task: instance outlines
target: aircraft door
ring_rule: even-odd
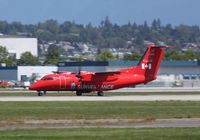
[[[60,81],[60,88],[61,90],[66,89],[66,77],[62,76],[59,77]]]

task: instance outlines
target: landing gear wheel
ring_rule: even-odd
[[[78,96],[82,96],[82,92],[80,91],[76,91],[76,95]]]
[[[43,92],[42,91],[38,91],[38,96],[43,96]]]
[[[98,91],[97,94],[99,96],[104,96],[104,95],[103,91]]]

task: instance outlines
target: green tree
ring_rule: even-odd
[[[15,58],[10,56],[6,48],[7,47],[0,46],[0,64],[6,64],[6,66],[15,66],[16,64],[16,59]]]
[[[155,18],[152,23],[152,28],[153,30],[157,30],[161,28],[161,20],[159,19],[156,20]]]
[[[39,64],[38,58],[32,55],[31,52],[25,52],[24,54],[23,52],[19,60],[18,61],[18,65],[29,66],[30,65],[34,66]]]
[[[46,57],[45,64],[48,64],[57,65],[58,62],[62,60],[60,56],[61,52],[61,48],[60,50],[57,46],[53,45],[49,47]]]
[[[52,20],[47,20],[47,21],[43,23],[39,23],[38,26],[39,29],[47,30],[48,31],[55,35],[57,35],[57,34],[59,31],[59,25],[57,21],[55,20],[50,19]]]
[[[127,61],[128,60],[140,60],[141,56],[137,53],[133,52],[132,54],[125,54],[123,60]]]
[[[194,52],[192,49],[188,49],[188,50],[184,52],[184,57],[183,55],[185,61],[186,60],[194,60],[197,59],[195,60],[199,59],[199,57],[198,53]]]
[[[48,30],[38,29],[36,32],[36,36],[41,40],[49,41],[54,40],[54,35],[50,32]]]
[[[121,39],[123,38],[118,37],[114,37],[110,39],[109,43],[111,48],[123,48],[123,45],[124,47],[126,43],[125,40]]]
[[[95,59],[98,61],[111,61],[116,59],[116,58],[112,53],[112,52],[108,50],[104,50],[102,51],[101,51],[100,55]]]
[[[0,33],[4,33],[4,34],[8,33],[8,23],[5,21],[0,21]]]
[[[183,56],[179,51],[175,50],[171,50],[169,51],[168,51],[165,53],[164,60],[170,61],[179,60],[183,60],[184,57]]]
[[[194,60],[199,60],[200,58],[198,53],[193,51],[194,50],[190,49],[184,52],[183,53],[176,50],[171,50],[166,52],[164,58],[164,60],[172,61],[176,60],[174,61],[181,60],[185,61]]]

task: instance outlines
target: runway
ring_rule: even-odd
[[[200,95],[133,95],[129,96],[107,96],[103,97],[93,96],[44,96],[40,97],[34,96],[13,96],[7,97],[9,96],[4,96],[0,97],[0,101],[6,101],[10,102],[15,101],[200,101]]]

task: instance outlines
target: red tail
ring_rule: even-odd
[[[162,60],[163,54],[164,56],[164,52],[163,48],[168,48],[168,46],[157,46],[153,44],[149,44],[147,49],[144,55],[137,66],[140,71],[140,74],[144,74],[145,76],[145,80],[147,84],[149,82],[156,79],[156,76]]]

